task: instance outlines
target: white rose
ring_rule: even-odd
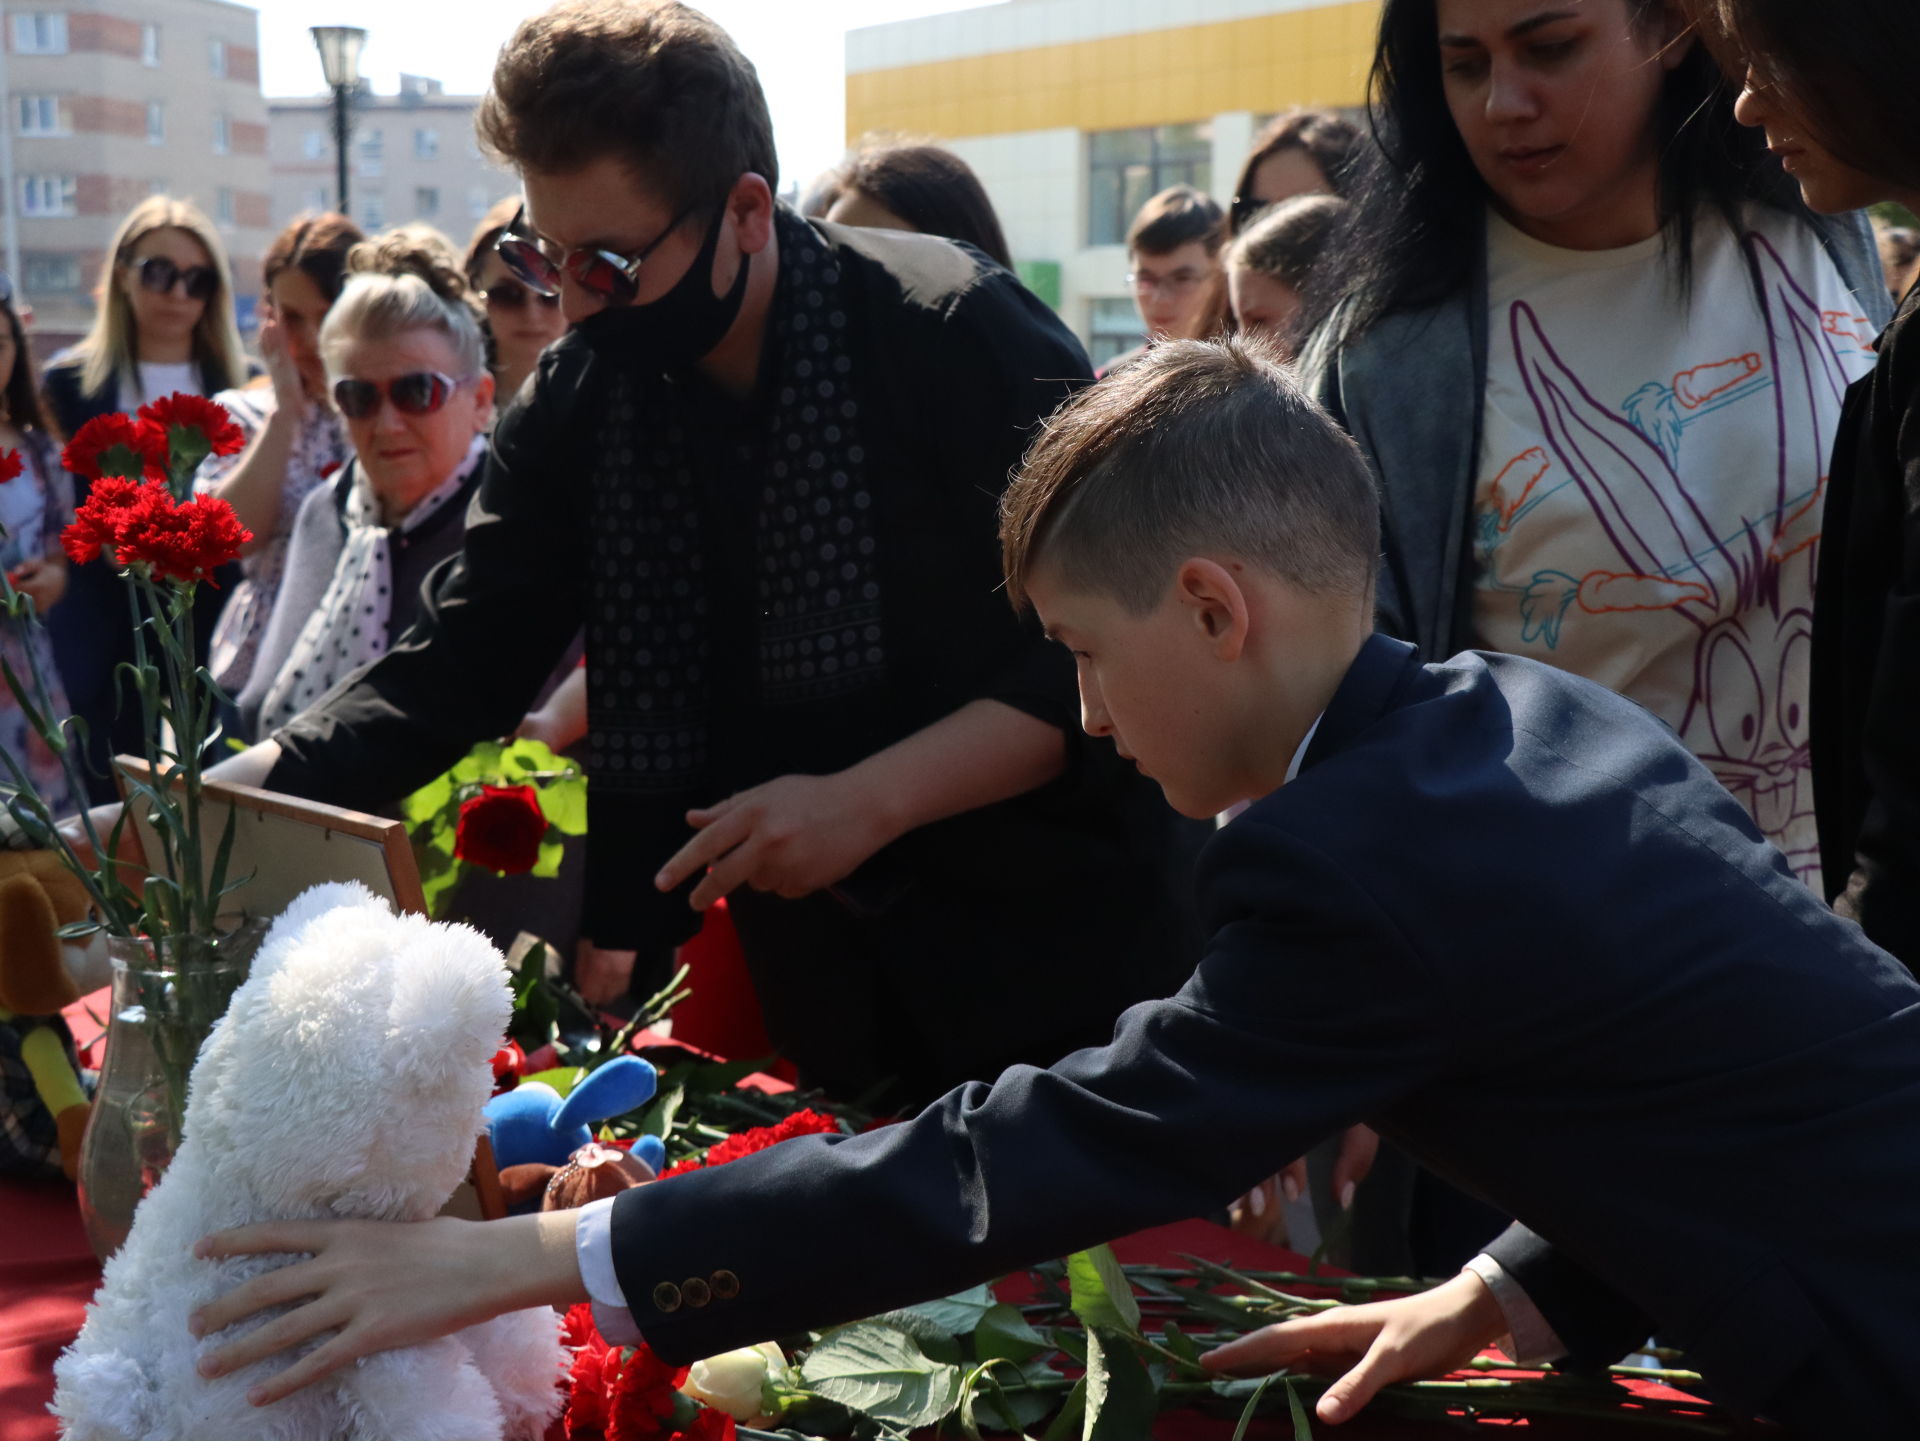
[[[777,1344],[767,1342],[697,1361],[691,1367],[682,1392],[746,1424],[763,1423],[766,1419],[763,1403],[763,1388],[768,1379],[784,1377],[786,1366],[785,1356]]]

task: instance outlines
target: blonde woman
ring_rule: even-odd
[[[134,409],[149,400],[178,391],[209,396],[243,383],[247,371],[235,321],[229,265],[219,236],[207,218],[188,202],[157,195],[138,204],[121,225],[96,288],[97,311],[91,333],[51,362],[43,379],[50,423],[65,438],[97,415]],[[133,638],[121,584],[103,560],[72,567],[66,599],[48,618],[58,667],[74,712],[87,724],[86,750],[95,802],[114,798],[106,762],[112,753],[141,748],[139,708],[117,702],[116,668],[133,659]],[[203,586],[195,623],[203,653],[225,591]],[[74,476],[75,503],[85,503],[90,482]]]

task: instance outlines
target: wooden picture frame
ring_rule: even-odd
[[[205,863],[211,871],[214,851],[231,813],[236,832],[228,867],[228,879],[248,878],[226,898],[234,916],[276,916],[308,887],[327,882],[358,881],[403,912],[428,915],[417,864],[405,825],[399,821],[233,783],[206,781],[202,791],[202,811],[211,843]],[[441,1213],[468,1219],[498,1220],[507,1210],[489,1142],[484,1133],[479,1137],[469,1175]],[[160,854],[158,835],[143,807],[132,806],[130,826],[142,859]],[[143,758],[123,754],[116,759],[123,804],[127,801],[127,775],[151,785],[152,772]]]

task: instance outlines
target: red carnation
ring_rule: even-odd
[[[23,473],[24,463],[19,451],[15,449],[10,449],[0,453],[0,483],[6,483]]]
[[[121,531],[131,516],[146,506],[153,494],[165,494],[163,486],[124,479],[116,476],[105,476],[94,481],[86,501],[77,508],[74,521],[63,531],[62,543],[70,559],[77,564],[85,564],[100,556],[103,548],[116,552]]]
[[[165,479],[169,445],[166,433],[146,422],[124,414],[112,413],[99,416],[84,424],[62,451],[62,465],[73,474],[97,481],[107,476],[139,481],[142,477]]]
[[[662,1173],[660,1179],[707,1167],[723,1165],[798,1136],[818,1134],[829,1135],[841,1133],[838,1122],[832,1117],[809,1109],[803,1109],[788,1116],[774,1126],[755,1128],[729,1137],[710,1148],[703,1161],[688,1159],[675,1164]]]
[[[667,1441],[681,1432],[675,1418],[685,1408],[698,1405],[680,1394],[679,1387],[686,1381],[690,1367],[669,1367],[644,1343],[617,1356],[609,1355],[605,1370],[609,1380],[607,1441]]]
[[[175,453],[185,453],[196,461],[208,455],[225,456],[238,453],[246,445],[246,436],[224,407],[209,399],[184,393],[175,393],[142,406],[138,412],[139,418],[158,429]],[[180,434],[184,429],[199,432],[192,436]]]
[[[241,547],[253,539],[252,533],[240,523],[229,502],[204,495],[179,505],[162,485],[148,485],[140,507],[122,523],[114,548],[120,564],[148,563],[157,577],[186,584],[210,578],[216,569],[237,559]]]
[[[548,827],[533,786],[500,787],[486,785],[481,794],[464,801],[459,809],[453,854],[459,859],[492,871],[518,875],[531,870],[538,860],[539,848]]]

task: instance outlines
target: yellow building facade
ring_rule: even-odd
[[[1225,204],[1254,133],[1267,116],[1297,106],[1355,109],[1363,104],[1380,0],[1006,0],[999,4],[852,31],[848,37],[846,105],[849,143],[873,133],[937,138],[963,155],[980,175],[996,205],[1022,273],[1065,317],[1100,361],[1137,340],[1118,229],[1121,208],[1168,183],[1195,183]]]

